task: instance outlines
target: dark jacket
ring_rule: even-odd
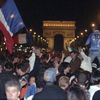
[[[36,57],[34,67],[34,69],[30,72],[29,76],[33,76],[37,77],[39,73],[41,65],[40,60],[40,59],[37,55]]]
[[[73,60],[71,60],[70,64],[71,68],[71,72],[74,73],[78,71],[80,67],[81,63],[81,60],[77,57]]]
[[[42,91],[38,93],[34,96],[33,100],[67,100],[67,94],[59,87],[55,85],[51,84],[47,84]]]

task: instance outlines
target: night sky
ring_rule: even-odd
[[[91,23],[94,22],[96,22],[99,26],[100,24],[100,0],[15,0],[16,3],[22,17],[25,24],[27,28],[33,28],[34,31],[38,32],[38,34],[41,34],[42,32],[42,21],[45,20],[58,20],[62,21],[67,20],[65,21],[69,20],[76,21],[77,32],[79,32],[85,29],[85,28],[89,28]]]

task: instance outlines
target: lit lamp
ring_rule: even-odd
[[[43,39],[41,36],[41,41]]]
[[[95,27],[96,26],[95,23],[91,23],[93,24],[90,26]]]
[[[36,41],[36,32],[34,32],[33,35],[33,40]]]
[[[32,29],[29,29],[30,32],[32,32]]]
[[[76,40],[76,38],[73,39]]]
[[[5,45],[5,41],[3,44]]]
[[[79,38],[79,36],[76,37]]]
[[[85,29],[85,33],[86,32],[89,30]]]
[[[40,38],[40,35],[38,35],[38,38]]]
[[[85,35],[81,32],[81,34],[80,32],[81,36]]]
[[[36,35],[36,32],[34,32],[34,35]]]
[[[14,45],[17,46],[17,44]]]
[[[37,43],[39,46],[40,40],[40,35],[38,35],[37,39]]]
[[[1,47],[1,52],[3,50]]]

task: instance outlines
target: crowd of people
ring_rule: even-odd
[[[99,100],[100,96],[100,81],[99,76],[96,64],[92,64],[90,57],[88,57],[83,49],[79,48],[80,49],[64,52],[62,52],[48,51],[35,46],[31,47],[32,52],[22,52],[24,51],[15,52],[11,55],[5,51],[0,52],[0,100]]]
[[[14,50],[13,54],[9,54],[6,50],[4,52],[4,50],[0,52],[0,100],[99,100],[100,96],[100,32],[93,27],[93,34],[92,32],[87,40],[86,45],[90,45],[89,52],[87,55],[87,51],[82,49],[81,47],[75,48],[69,47],[64,51],[57,51],[45,49],[42,49],[36,46],[31,46],[29,50],[27,52]]]

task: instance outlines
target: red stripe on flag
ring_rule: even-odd
[[[18,35],[16,35],[12,37],[15,44],[18,44],[19,43],[18,39]]]
[[[1,21],[0,22],[0,29],[3,33],[3,34],[6,39],[5,43],[6,43],[7,48],[10,54],[12,54],[13,50],[13,46],[14,42],[13,39],[10,34],[5,27]]]

